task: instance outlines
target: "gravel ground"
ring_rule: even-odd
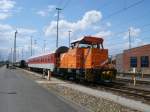
[[[40,85],[49,90],[50,90],[63,97],[74,102],[75,103],[80,105],[86,108],[92,112],[139,112],[141,111],[134,110],[129,108],[113,102],[102,98],[89,95],[73,89],[59,85],[59,83],[57,84],[51,84],[41,83]],[[26,73],[27,75],[25,76],[29,76],[31,79],[36,80],[41,80],[45,81],[43,80],[46,80],[32,74]]]

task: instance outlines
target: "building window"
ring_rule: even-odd
[[[130,67],[137,67],[137,57],[130,57]]]
[[[149,57],[147,56],[141,56],[141,67],[149,67]]]

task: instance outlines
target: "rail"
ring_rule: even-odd
[[[102,86],[98,87],[98,89],[103,88],[108,91],[111,91],[119,93],[119,95],[122,95],[120,96],[124,95],[126,97],[132,98],[133,99],[142,101],[143,103],[150,104],[149,100],[150,102],[150,91],[141,89],[133,88],[125,86],[111,85],[113,86]]]
[[[130,83],[134,81],[130,79],[120,78],[116,78],[116,82],[126,83]],[[143,80],[141,79],[142,80],[137,79],[136,82],[137,84],[150,85],[150,81]]]

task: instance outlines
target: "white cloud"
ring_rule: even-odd
[[[11,14],[9,13],[0,13],[0,20],[3,20],[11,16]]]
[[[10,48],[14,47],[13,46],[14,34],[16,30],[17,29],[18,32],[17,37],[17,46],[21,46],[25,48],[26,48],[25,46],[29,45],[29,40],[30,36],[37,32],[35,29],[26,28],[16,28],[12,26],[7,24],[0,24],[0,40],[1,44],[0,45],[0,49],[7,49],[6,50],[7,52],[3,52],[6,56],[6,53],[9,52],[10,52]],[[0,50],[2,51],[4,50]]]
[[[16,3],[15,1],[11,0],[0,0],[0,20],[6,19],[7,18],[11,16],[12,14],[12,10],[14,7]]]
[[[13,29],[10,25],[4,24],[0,24],[0,41],[2,42],[9,41],[11,36],[10,36],[12,33]]]
[[[37,14],[43,17],[47,16],[52,12],[55,10],[56,6],[54,5],[48,5],[47,8],[44,9],[37,12]]]
[[[97,33],[96,32],[95,36],[104,37],[108,37],[113,34],[112,33],[111,31],[101,31]]]
[[[144,44],[140,38],[139,36],[141,32],[141,29],[139,28],[130,27],[129,30],[130,28],[131,45],[131,47],[134,47],[139,46]],[[123,49],[129,49],[129,43],[128,39],[129,37],[129,31],[127,32],[125,32],[123,38],[124,40],[122,41],[126,40],[127,42],[126,41],[123,47]]]
[[[8,0],[1,0],[0,3],[0,7],[1,5],[0,10],[4,10],[2,11],[7,12],[13,8],[16,3],[14,2],[16,1]]]
[[[141,46],[147,44],[146,42],[145,42],[141,39],[140,38],[136,38],[135,40],[131,42],[131,47],[133,48],[134,47]],[[125,48],[128,49],[129,47],[129,43],[128,41],[125,45]]]
[[[41,10],[42,11],[38,11],[37,14],[44,17],[45,16],[48,14],[46,12]]]
[[[18,32],[21,34],[25,35],[26,34],[30,34],[28,35],[38,32],[34,29],[31,29],[23,28],[17,28]]]
[[[76,21],[78,22],[71,22],[64,20],[60,20],[59,23],[59,33],[60,37],[64,38],[64,37],[68,36],[68,31],[71,30],[72,32],[73,33],[79,31],[83,31],[89,28],[91,28],[92,24],[93,25],[102,19],[102,15],[101,12],[95,10],[91,10],[93,11],[86,12],[82,18],[83,19]],[[57,23],[56,21],[52,21],[48,26],[44,28],[44,29],[45,36],[55,36],[56,34],[56,27]]]
[[[54,5],[48,5],[48,12],[51,12],[55,10],[56,6]]]
[[[129,30],[130,28],[130,34],[131,38],[134,38],[139,36],[141,31],[141,29],[139,28],[130,27]],[[129,31],[127,32],[125,32],[124,39],[127,39],[129,36]]]
[[[12,28],[10,25],[6,24],[0,24],[0,31],[11,30]]]
[[[111,23],[109,22],[106,23],[107,27],[111,27]]]
[[[13,37],[14,33],[16,30],[17,29],[18,33],[18,35],[21,35],[23,37],[29,35],[30,35],[37,32],[35,29],[24,28],[16,28],[11,26],[12,25],[4,24],[0,24],[0,38],[1,40],[5,40]],[[19,38],[21,38],[20,36]]]
[[[134,47],[140,46],[145,44],[147,43],[143,41],[140,37],[141,29],[139,28],[130,27],[129,30],[130,28],[131,45],[132,49]],[[129,31],[127,32],[125,32],[123,39],[126,40],[125,45],[124,43],[124,48],[122,49],[129,49],[129,40],[128,42],[129,35]]]

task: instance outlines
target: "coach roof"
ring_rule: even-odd
[[[27,60],[36,58],[49,55],[54,53],[56,52],[46,52],[48,53],[43,53],[29,57]]]

